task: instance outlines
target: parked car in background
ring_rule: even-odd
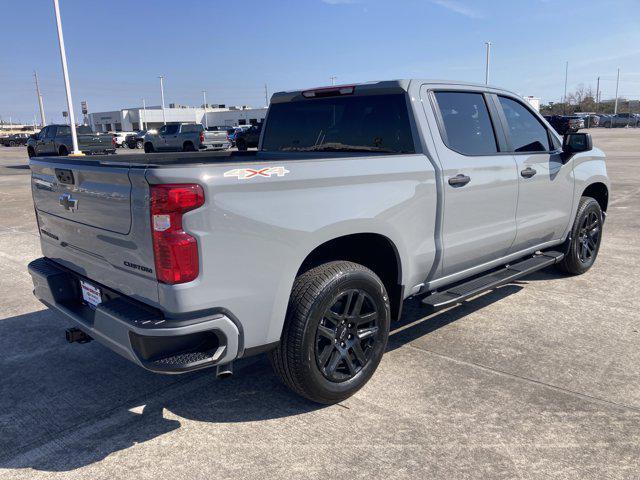
[[[599,126],[599,120],[600,120],[598,115],[594,113],[574,113],[574,116],[577,116],[583,119],[584,123],[584,128],[594,128]]]
[[[144,137],[148,130],[141,130],[132,133],[126,136],[124,142],[129,149],[142,149],[144,146]]]
[[[606,128],[627,127],[627,126],[634,127],[638,127],[638,119],[633,115],[629,113],[617,113],[619,114],[610,115],[604,122],[603,126]]]
[[[249,148],[256,148],[259,142],[262,129],[262,123],[251,126],[245,130],[240,132],[236,133],[235,140],[236,147],[241,151],[247,150]]]
[[[135,132],[126,132],[120,131],[122,132],[115,132],[113,133],[113,137],[115,142],[116,148],[127,148],[126,139],[127,135],[131,135]]]
[[[177,123],[175,124],[167,124],[158,129],[156,133],[147,132],[144,138],[144,148],[145,152],[150,153],[158,151],[187,151],[210,150],[222,150],[230,148],[230,143],[227,138],[227,131],[205,131],[204,127],[200,124]]]
[[[6,147],[22,146],[26,145],[27,141],[29,137],[29,134],[23,133],[15,134],[10,135],[2,140],[2,144]]]
[[[252,126],[250,125],[240,125],[242,126],[237,126],[233,127],[229,132],[228,130],[228,138],[232,146],[235,147],[236,145],[236,138],[238,134],[243,132],[250,128]]]
[[[53,124],[45,127],[37,134],[30,136],[27,142],[27,150],[29,157],[48,155],[57,155],[64,156],[73,151],[71,135],[71,130],[69,125],[57,125]],[[113,135],[106,133],[96,133],[88,126],[77,126],[76,130],[79,150],[85,154],[111,154],[115,153],[115,145]]]
[[[198,155],[126,155],[118,162],[71,162],[62,157],[30,160],[31,185],[43,257],[28,264],[37,298],[76,326],[69,339],[95,339],[141,367],[160,373],[183,373],[215,366],[219,377],[232,375],[232,361],[267,351],[276,375],[293,391],[318,403],[335,404],[355,393],[372,377],[386,349],[391,323],[400,319],[404,299],[416,296],[426,315],[555,264],[565,274],[587,273],[597,259],[610,191],[604,153],[593,147],[588,132],[559,137],[524,99],[506,90],[470,84],[404,80],[274,93],[258,151],[209,153]],[[50,332],[26,317],[22,332],[33,340]],[[550,311],[561,294],[540,299]]]
[[[546,116],[544,117],[549,123],[560,135],[564,135],[568,133],[576,133],[579,129],[584,128],[584,119],[578,116],[558,115],[554,115],[552,116]]]

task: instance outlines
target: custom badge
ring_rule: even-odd
[[[275,167],[256,168],[254,169],[250,168],[236,169],[230,170],[224,173],[224,177],[234,177],[240,180],[247,180],[252,178],[277,176],[281,177],[291,172],[282,166],[277,166]]]

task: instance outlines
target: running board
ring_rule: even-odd
[[[444,291],[433,293],[422,300],[422,304],[429,309],[434,311],[457,304],[468,298],[497,287],[508,283],[554,264],[562,260],[564,256],[564,252],[554,251],[546,251],[505,266],[499,269],[471,280],[464,281],[449,287]]]

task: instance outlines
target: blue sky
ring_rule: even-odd
[[[201,103],[201,89],[206,89],[209,103],[263,105],[265,82],[270,92],[330,84],[330,76],[335,75],[338,83],[413,77],[484,81],[484,41],[493,42],[491,82],[524,95],[540,96],[545,101],[558,101],[562,96],[565,60],[569,60],[569,90],[581,84],[594,86],[599,75],[604,99],[614,95],[616,67],[622,67],[621,95],[640,99],[640,0],[247,0],[237,1],[199,0],[113,1],[60,0],[75,109],[86,99],[92,112],[140,105],[143,96],[149,105],[160,103],[157,74],[165,74],[166,101],[194,105]],[[3,0],[0,61],[0,117],[32,122],[37,109],[32,73],[37,68],[49,121],[61,120],[61,111],[66,109],[53,10],[51,0]]]

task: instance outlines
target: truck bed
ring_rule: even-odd
[[[119,154],[115,156],[89,156],[82,158],[65,156],[61,157],[38,157],[32,160],[37,161],[45,161],[49,163],[58,163],[70,165],[117,166],[127,165],[132,168],[137,168],[179,165],[192,165],[216,163],[227,163],[242,161],[250,161],[263,160],[258,155],[258,151],[230,151],[193,152],[174,152],[143,154]]]

